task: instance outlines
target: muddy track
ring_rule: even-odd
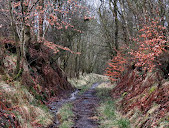
[[[98,124],[96,108],[97,108],[99,103],[99,99],[96,97],[95,92],[95,88],[100,84],[98,83],[94,84],[93,85],[89,90],[88,90],[80,96],[74,101],[73,106],[74,107],[73,110],[75,117],[74,121],[74,125],[73,128],[98,128]]]
[[[73,92],[69,98],[63,98],[63,99],[59,101],[55,101],[48,104],[48,106],[50,109],[50,110],[54,115],[54,119],[53,124],[52,124],[47,128],[59,128],[59,123],[60,125],[59,119],[57,117],[58,112],[61,107],[65,104],[69,102],[71,102],[76,99],[76,95],[77,95],[79,91],[77,90],[74,92]]]

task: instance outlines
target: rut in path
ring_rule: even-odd
[[[97,116],[96,108],[98,107],[99,101],[95,94],[95,88],[100,84],[98,83],[94,84],[93,84],[92,88],[91,88],[84,93],[75,100],[73,106],[74,106],[73,110],[75,115],[75,119],[74,121],[75,123],[73,128],[98,128],[98,124],[99,126],[97,119],[96,114]]]

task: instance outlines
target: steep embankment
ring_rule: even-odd
[[[52,97],[57,97],[58,99],[63,96],[69,96],[74,89],[68,81],[66,76],[56,63],[50,61],[51,59],[52,53],[48,52],[48,49],[44,46],[38,48],[32,44],[29,49],[29,54],[27,56],[29,71],[26,75],[21,68],[18,75],[14,76],[16,66],[16,62],[17,58],[16,55],[9,52],[8,55],[3,57],[0,67],[0,115],[1,113],[0,120],[0,126],[5,127],[16,127],[27,128],[48,127],[53,121],[53,115],[49,111],[45,104],[47,101],[52,99]]]
[[[9,127],[18,128],[35,128],[43,126],[43,127],[47,127],[48,125],[52,123],[53,117],[49,111],[47,107],[38,100],[22,85],[18,82],[12,82],[8,84],[5,82],[1,80],[0,85],[0,127],[5,128],[11,128]]]
[[[67,91],[66,95],[67,94],[70,94],[74,89],[68,81],[67,78],[66,74],[63,71],[57,64],[57,59],[56,61],[57,55],[53,53],[50,49],[43,45],[41,45],[37,43],[31,43],[29,47],[29,51],[27,54],[27,60],[29,64],[30,68],[31,81],[29,78],[29,76],[25,76],[22,73],[23,83],[24,84],[28,86],[40,85],[41,89],[41,95],[42,95],[47,98],[50,98],[54,96],[60,96],[63,92]],[[33,81],[33,83],[32,83],[32,79]]]
[[[148,127],[157,128],[165,128],[169,127],[169,82],[166,80],[162,79],[158,73],[159,72],[149,73],[145,76],[140,75],[139,71],[134,70],[130,70],[124,75],[113,89],[112,92],[112,96],[114,99],[118,99],[118,102],[116,104],[120,107],[118,107],[125,117],[129,118],[131,123],[134,128],[138,127],[139,128],[144,128]]]

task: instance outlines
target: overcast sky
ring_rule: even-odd
[[[100,0],[93,0],[95,6],[98,7],[100,4]]]
[[[94,7],[98,7],[100,4],[100,0],[92,0],[88,1],[90,4],[96,6]]]

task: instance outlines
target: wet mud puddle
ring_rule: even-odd
[[[73,111],[75,116],[74,123],[74,127],[72,128],[98,128],[98,121],[96,116],[97,112],[96,114],[96,108],[98,107],[98,103],[99,101],[95,94],[95,88],[101,83],[94,83],[92,87],[81,95],[82,96],[77,97],[73,104]]]

